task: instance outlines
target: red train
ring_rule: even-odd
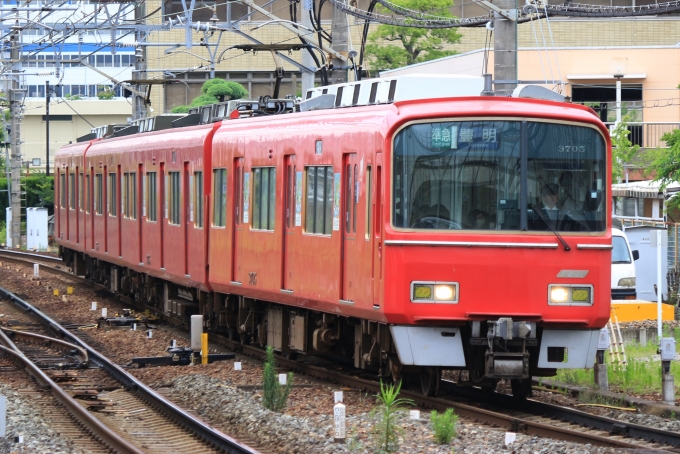
[[[206,124],[83,142],[63,147],[56,155],[56,234],[62,257],[78,272],[138,301],[179,317],[204,313],[206,326],[247,343],[269,344],[285,354],[331,354],[353,359],[355,367],[372,369],[383,375],[419,374],[424,394],[436,393],[442,368],[465,370],[460,383],[493,388],[499,379],[511,379],[515,394],[527,395],[530,376],[553,376],[558,368],[585,368],[593,365],[599,332],[610,316],[611,201],[611,147],[607,130],[591,109],[573,104],[519,98],[434,96],[400,101],[396,80],[323,87],[341,107],[349,95],[349,107],[232,119]],[[375,105],[382,93],[378,83],[390,83],[385,103]],[[361,87],[371,98],[362,102]],[[254,115],[255,108],[239,116]]]

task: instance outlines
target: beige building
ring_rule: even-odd
[[[75,142],[78,137],[90,133],[92,127],[113,123],[126,123],[131,114],[131,104],[126,100],[89,100],[58,102],[53,100],[50,104],[50,169],[53,170],[54,155],[60,147],[71,142]],[[44,170],[47,151],[46,142],[45,99],[39,100],[26,100],[24,118],[21,124],[22,152],[24,161],[32,162],[36,158],[40,158],[41,164],[39,168]]]

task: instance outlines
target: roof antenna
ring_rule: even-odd
[[[492,84],[493,83],[491,74],[483,74],[484,82],[484,88],[482,92],[479,94],[482,96],[495,96],[495,92],[493,91]]]

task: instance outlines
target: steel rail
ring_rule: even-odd
[[[144,454],[144,452],[114,432],[100,421],[60,387],[48,376],[22,353],[0,330],[0,343],[5,344],[0,346],[0,354],[8,355],[15,363],[23,364],[28,373],[34,377],[38,382],[50,389],[52,394],[75,418],[83,423],[93,435],[94,437],[99,439],[103,444],[119,453]]]
[[[504,428],[510,431],[549,438],[616,448],[639,449],[643,448],[651,452],[666,452],[662,450],[644,447],[639,444],[606,436],[565,428],[521,418],[438,397],[427,397],[418,392],[402,390],[400,396],[412,399],[419,407],[443,411],[453,407],[458,415],[469,419]],[[549,414],[548,408],[554,407],[554,417],[564,421],[606,431],[612,435],[628,435],[638,438],[642,441],[661,443],[677,446],[676,441],[680,441],[680,435],[674,433],[627,423],[629,430],[623,430],[620,421],[588,414],[575,410],[560,412],[565,408],[546,404],[536,403],[543,406],[533,406],[534,401],[527,401],[533,404],[529,408],[523,401],[520,409],[526,413]],[[318,379],[335,382],[352,388],[379,393],[381,388],[379,383],[317,366],[308,365],[282,357],[277,357],[277,365],[307,374]],[[232,348],[240,346],[246,354],[264,358],[266,353],[261,349],[245,345],[221,335],[214,335],[218,341]],[[507,406],[512,410],[517,411],[517,400],[510,396],[501,396],[511,403]],[[459,395],[462,389],[466,392],[471,388],[461,388],[456,386]],[[474,402],[479,401],[475,392]],[[442,384],[445,388],[447,382],[442,380]],[[484,391],[473,389],[481,394]]]
[[[592,414],[571,408],[545,403],[530,399],[525,399],[522,403],[520,411],[563,421],[607,432],[616,435],[620,435],[655,443],[660,443],[680,448],[680,433],[668,431],[626,422]],[[445,391],[461,396],[465,393],[464,397],[479,402],[484,402],[514,410],[517,410],[517,400],[511,396],[498,393],[489,393],[476,388],[461,388],[454,383],[443,379],[440,385],[440,391]]]
[[[87,350],[91,361],[98,365],[127,388],[136,392],[151,405],[184,427],[193,432],[200,438],[222,451],[231,454],[257,454],[257,451],[199,420],[197,420],[184,410],[175,404],[162,397],[140,380],[130,374],[91,347],[38,309],[6,289],[0,287],[0,293],[5,295],[25,311],[33,314],[39,318],[53,330],[65,338]]]
[[[68,352],[74,350],[79,354],[81,363],[86,366],[89,361],[88,353],[87,350],[80,346],[57,339],[34,333],[9,329],[5,328],[1,328],[0,331],[4,331],[4,333],[9,335],[8,337],[15,339],[20,339],[32,343],[34,342],[43,344],[64,352]]]
[[[62,258],[51,256],[38,254],[20,251],[16,251],[9,249],[5,248],[0,250],[0,256],[9,257],[17,257],[21,256],[35,258],[36,260],[40,260],[48,262],[63,264]]]

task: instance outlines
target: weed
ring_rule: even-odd
[[[397,398],[399,394],[401,386],[401,380],[396,386],[391,384],[385,386],[381,380],[380,387],[380,392],[377,396],[379,405],[370,413],[377,421],[372,431],[374,444],[374,452],[381,454],[386,453],[395,452],[399,449],[399,444],[404,432],[402,428],[398,426],[396,420],[398,412],[405,410],[407,405],[415,405],[411,399]]]
[[[284,387],[280,385],[276,371],[276,366],[273,347],[267,345],[266,354],[266,359],[264,364],[263,381],[263,406],[273,411],[280,412],[286,407],[288,398],[293,382],[293,376],[292,372],[288,372],[287,383]]]
[[[431,414],[431,420],[434,431],[436,441],[440,444],[449,444],[454,437],[456,437],[456,426],[458,417],[452,408],[448,408],[443,414],[439,415],[436,410],[433,410]]]
[[[362,442],[360,441],[355,429],[353,429],[349,438],[347,439],[346,444],[347,449],[351,452],[358,452],[362,450],[363,446]]]

